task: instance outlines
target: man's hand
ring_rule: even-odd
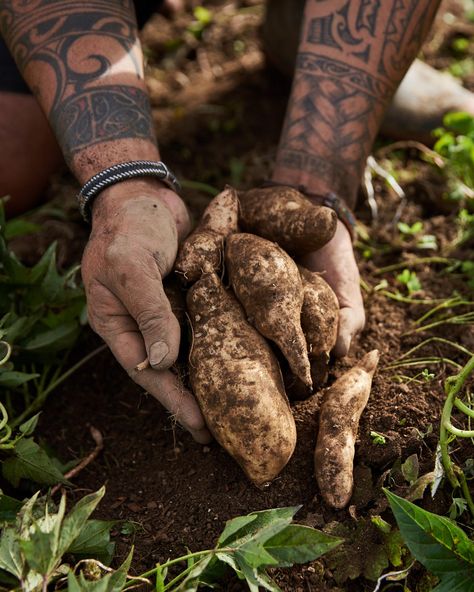
[[[192,394],[183,388],[177,376],[168,369],[177,359],[180,337],[180,327],[163,290],[162,280],[172,269],[177,252],[178,242],[189,230],[189,221],[185,206],[173,192],[144,181],[127,181],[107,189],[98,197],[93,209],[93,226],[91,236],[83,256],[82,273],[87,295],[89,321],[92,327],[107,343],[117,360],[134,380],[162,403],[200,444],[209,442],[210,436],[199,408]],[[135,367],[148,357],[151,367],[138,371]]]
[[[333,289],[339,301],[340,309],[340,316],[337,342],[334,348],[334,354],[338,357],[343,357],[348,353],[353,337],[364,328],[365,320],[365,312],[360,287],[360,277],[353,250],[350,234],[342,222],[338,221],[337,231],[331,241],[318,251],[307,255],[301,259],[301,263],[310,270],[322,273],[324,278]]]

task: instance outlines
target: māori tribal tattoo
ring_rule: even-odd
[[[0,29],[22,73],[27,74],[38,65],[48,66],[43,70],[54,85],[54,91],[48,116],[68,161],[83,148],[102,142],[126,138],[139,138],[155,142],[149,103],[142,81],[143,77],[142,66],[134,49],[137,42],[137,30],[132,0],[87,0],[83,2],[68,0],[1,0],[0,5]],[[118,62],[124,59],[132,64],[126,80],[119,83],[104,82],[103,76],[112,73]],[[41,94],[41,87],[36,90]]]
[[[282,182],[286,169],[293,180],[300,171],[306,180],[310,175],[314,180],[313,192],[317,192],[319,183],[353,202],[365,163],[385,110],[398,84],[417,53],[434,17],[439,2],[428,0],[307,0],[306,9],[291,95],[277,157],[276,176]]]

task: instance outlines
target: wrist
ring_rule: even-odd
[[[91,208],[91,216],[92,228],[96,229],[109,221],[120,212],[125,205],[139,197],[158,202],[166,207],[171,213],[176,225],[178,233],[178,237],[180,241],[190,232],[190,219],[186,206],[180,197],[157,178],[136,178],[122,181],[105,189],[95,198]]]
[[[271,176],[271,181],[283,185],[291,186],[300,190],[300,192],[317,195],[325,195],[334,193],[339,197],[344,200],[349,208],[354,208],[360,181],[347,174],[333,165],[328,163],[326,173],[315,175],[312,171],[299,168],[286,167],[277,162],[275,167]]]

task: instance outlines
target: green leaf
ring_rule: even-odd
[[[474,592],[474,581],[471,573],[465,572],[461,572],[453,574],[449,574],[443,577],[442,581],[434,588],[432,592]]]
[[[115,545],[110,539],[110,531],[117,523],[117,521],[103,521],[94,519],[86,522],[79,535],[68,548],[68,552],[74,555],[78,559],[94,558],[107,565],[111,562],[114,554]]]
[[[57,513],[50,514],[47,505],[44,510],[44,515],[37,519],[33,520],[28,530],[28,539],[22,538],[19,542],[21,549],[29,568],[42,575],[48,577],[60,564],[62,553],[59,548],[59,537],[66,506],[65,501],[65,495],[61,499]]]
[[[251,539],[251,538],[260,542],[264,542],[279,530],[283,530],[284,527],[289,524],[294,516],[301,506],[296,506],[292,507],[285,507],[254,512],[248,515],[256,518],[246,524],[241,522],[241,528],[234,531],[232,535],[226,536],[225,545],[234,547],[242,544]],[[219,547],[224,545],[220,542]]]
[[[56,352],[71,347],[79,334],[80,329],[77,322],[71,321],[53,329],[45,331],[33,337],[24,343],[23,347],[26,351],[34,353],[47,353]]]
[[[29,436],[33,433],[36,428],[41,412],[35,415],[20,425],[19,428],[20,433],[24,436]]]
[[[35,373],[30,373],[15,371],[4,371],[0,373],[0,387],[10,388],[14,388],[20,386],[33,379],[39,377],[39,374]]]
[[[428,512],[384,489],[404,540],[409,549],[416,559],[435,575],[443,579],[448,574],[468,574],[474,582],[474,544],[458,526],[447,518]]]
[[[192,570],[188,574],[172,592],[197,592],[200,582],[202,582],[205,574],[204,572],[214,558],[213,555],[208,555],[195,562]]]
[[[0,568],[11,574],[21,580],[25,568],[23,559],[18,541],[18,536],[15,528],[13,527],[3,528],[0,540]]]
[[[24,438],[16,442],[14,450],[14,457],[6,459],[2,465],[2,471],[4,478],[8,480],[14,487],[18,487],[21,479],[26,478],[40,484],[49,485],[53,485],[59,482],[67,483],[62,474],[58,469],[50,458],[42,448],[30,438]]]
[[[232,540],[242,529],[257,518],[257,516],[255,513],[244,516],[240,516],[233,519],[227,521],[225,527],[218,540],[217,546],[224,546],[227,542]],[[244,534],[249,532],[247,529]]]
[[[16,515],[22,506],[22,502],[21,501],[7,495],[0,491],[0,523],[11,522],[15,522]]]
[[[58,548],[61,555],[65,553],[79,536],[87,520],[94,510],[105,493],[105,486],[97,491],[82,498],[78,502],[65,518],[62,525],[59,539]]]
[[[4,238],[8,241],[15,237],[22,236],[38,232],[40,230],[41,226],[30,221],[19,218],[15,218],[6,222],[4,230]]]
[[[277,561],[279,567],[288,567],[296,563],[304,563],[312,561],[341,544],[343,539],[331,536],[310,527],[294,524],[290,524],[283,530],[265,542],[265,548]]]

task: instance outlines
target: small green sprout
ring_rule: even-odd
[[[398,229],[402,235],[413,236],[417,235],[423,231],[423,223],[420,221],[418,221],[411,225],[404,222],[399,222],[397,225]]]
[[[376,445],[385,445],[386,443],[386,437],[382,434],[375,431],[371,431],[370,434],[371,439],[372,437],[372,443]]]
[[[401,283],[406,286],[409,295],[410,295],[421,290],[421,283],[415,272],[411,271],[408,269],[404,269],[401,273],[396,276],[396,279]]]

